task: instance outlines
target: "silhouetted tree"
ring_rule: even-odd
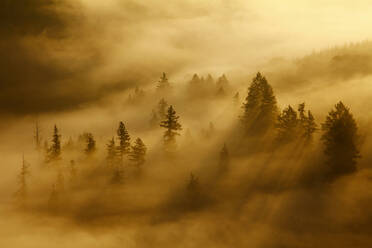
[[[53,161],[58,160],[60,159],[61,151],[61,140],[60,142],[61,135],[59,135],[59,132],[57,126],[55,125],[54,127],[54,131],[52,140],[52,144],[50,148],[48,150],[48,161]]]
[[[221,87],[223,86],[219,87],[216,93],[216,96],[219,97],[225,97],[226,95],[226,93],[223,87]]]
[[[160,119],[164,119],[166,117],[167,111],[169,105],[168,104],[163,97],[159,102],[158,105],[158,112]]]
[[[297,118],[297,114],[295,110],[289,105],[287,108],[285,108],[279,116],[276,125],[276,127],[278,131],[278,135],[277,137],[278,141],[283,142],[288,142],[294,140],[298,135],[299,120]]]
[[[229,89],[230,85],[229,86],[229,82],[225,74],[224,74],[220,77],[219,77],[216,83],[217,90],[218,89],[222,88],[225,89]]]
[[[303,104],[299,104],[298,110],[299,114],[299,120],[301,128],[302,137],[305,138],[305,141],[310,142],[312,139],[314,132],[316,132],[318,130],[317,125],[315,122],[315,120],[310,110],[307,113],[307,117],[305,114],[305,103],[301,103]]]
[[[86,146],[85,151],[86,155],[92,155],[96,150],[96,141],[94,139],[93,135],[94,134],[88,133],[86,141]]]
[[[128,154],[130,150],[130,137],[126,128],[123,122],[121,120],[117,131],[117,135],[119,140],[119,144],[117,147],[118,154],[121,162],[122,160],[123,162],[124,155]]]
[[[157,89],[160,90],[166,90],[170,88],[170,84],[166,75],[166,73],[163,73],[158,82]]]
[[[168,109],[167,114],[165,118],[161,123],[160,126],[166,129],[163,136],[164,140],[164,144],[167,150],[171,150],[176,147],[176,142],[175,138],[178,134],[179,135],[178,131],[182,130],[182,127],[178,120],[179,116],[176,115],[176,111],[174,110],[172,104]]]
[[[116,158],[116,149],[115,140],[113,136],[111,140],[109,140],[109,141],[107,145],[106,144],[107,150],[107,155],[106,157],[108,165],[112,167],[114,166]]]
[[[29,165],[25,160],[23,155],[22,159],[22,163],[20,172],[18,175],[18,180],[19,188],[16,193],[16,194],[20,199],[24,199],[27,197],[28,189],[28,183],[27,185],[28,176],[30,175],[29,166]]]
[[[200,185],[199,180],[192,172],[190,175],[190,177],[187,186],[187,198],[188,208],[192,210],[198,209],[198,208],[202,206],[203,202],[203,199]]]
[[[230,161],[230,158],[228,150],[226,144],[224,144],[224,145],[220,152],[219,161],[219,168],[220,172],[224,172],[228,170],[229,165]]]
[[[264,77],[258,72],[256,76],[253,80],[248,90],[248,94],[243,105],[244,112],[241,118],[242,123],[247,133],[255,134],[260,134],[266,132],[270,127],[274,125],[277,117],[277,112],[278,112],[276,100],[272,88],[268,83],[265,77]]]
[[[140,138],[137,138],[135,142],[135,144],[132,148],[130,155],[130,160],[138,167],[139,167],[145,163],[146,150],[147,150],[146,146]]]
[[[356,169],[357,158],[361,157],[358,147],[358,132],[357,125],[349,109],[341,101],[335,105],[335,109],[331,110],[326,118],[326,120],[322,125],[323,132],[322,139],[325,147],[324,151],[327,157],[328,172],[328,176],[332,178],[340,175],[354,172]]]
[[[35,127],[34,136],[35,146],[37,151],[40,151],[41,147],[41,142],[42,140],[40,132],[40,128],[38,123],[36,120]]]

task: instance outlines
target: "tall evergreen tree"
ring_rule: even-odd
[[[313,116],[310,110],[309,109],[306,116],[305,105],[305,103],[301,103],[298,107],[299,117],[300,133],[302,138],[304,138],[306,142],[310,142],[312,139],[314,133],[318,130],[317,125]]]
[[[179,116],[176,115],[176,111],[174,110],[172,104],[168,109],[167,114],[165,118],[161,123],[160,126],[166,129],[163,136],[164,140],[165,147],[171,149],[176,147],[176,142],[175,138],[178,134],[179,135],[178,131],[182,130],[182,127],[178,120]]]
[[[288,142],[294,140],[296,137],[297,139],[299,123],[296,111],[289,105],[288,107],[284,109],[280,115],[279,115],[277,120],[276,127],[278,131],[278,135],[277,137],[279,142]]]
[[[330,111],[325,121],[322,125],[322,130],[323,132],[322,139],[325,148],[324,152],[327,157],[328,172],[330,177],[334,177],[338,175],[350,173],[356,171],[357,159],[361,156],[358,147],[358,130],[356,122],[349,110],[342,102],[336,104],[334,109]]]
[[[28,189],[28,183],[27,185],[28,176],[30,175],[29,166],[29,165],[25,160],[23,154],[22,160],[22,164],[20,172],[18,176],[18,180],[19,188],[16,194],[19,198],[24,199],[27,197]]]
[[[86,155],[92,155],[96,150],[96,141],[95,141],[92,133],[88,133],[86,141],[86,146],[85,151]]]
[[[55,124],[54,129],[54,131],[52,140],[52,144],[50,148],[48,150],[48,161],[55,161],[60,159],[61,151],[61,143],[60,138],[61,140],[61,135],[60,135],[57,127]]]
[[[40,151],[41,147],[42,137],[41,139],[40,128],[38,123],[36,120],[35,126],[34,137],[36,150],[39,151]]]
[[[139,167],[145,163],[145,158],[147,149],[145,145],[141,139],[139,138],[137,138],[135,142],[135,144],[132,148],[130,155],[130,160],[138,167]]]
[[[117,131],[117,135],[119,140],[119,144],[117,148],[118,154],[121,162],[122,161],[123,161],[124,156],[129,153],[130,149],[130,137],[128,132],[123,122],[121,120]]]
[[[220,152],[219,161],[219,168],[220,172],[224,172],[228,169],[230,161],[230,158],[228,150],[226,144],[224,144],[224,145]]]
[[[149,120],[150,127],[157,127],[159,123],[159,118],[157,112],[154,110],[152,110],[150,121]]]
[[[106,157],[108,165],[112,167],[114,166],[116,158],[116,149],[115,140],[113,136],[111,140],[109,140],[109,141],[107,145],[106,144],[107,150],[107,155]]]
[[[158,114],[161,119],[164,119],[166,117],[167,111],[169,105],[168,104],[163,97],[159,102],[158,105]]]
[[[248,90],[248,94],[243,105],[244,111],[241,120],[246,132],[251,134],[256,133],[260,134],[265,132],[274,125],[276,120],[278,111],[276,99],[271,86],[268,83],[265,77],[264,77],[258,72],[256,76],[253,80]]]
[[[157,89],[160,90],[165,90],[170,89],[170,84],[166,75],[167,74],[163,72],[162,76],[161,76],[159,81],[158,82]]]

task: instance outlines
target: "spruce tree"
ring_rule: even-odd
[[[244,112],[241,118],[242,123],[246,132],[252,134],[263,134],[272,127],[275,123],[277,116],[278,109],[276,99],[271,86],[268,83],[265,77],[264,77],[258,72],[255,78],[253,78],[252,82],[248,89],[248,94],[243,104],[243,108]]]
[[[41,139],[40,128],[38,123],[36,120],[35,127],[35,131],[34,135],[35,145],[37,151],[40,151],[41,147],[42,137]]]
[[[85,151],[86,155],[88,155],[88,156],[93,154],[96,150],[96,141],[94,139],[93,134],[89,133],[88,134],[86,138],[86,147],[84,151]]]
[[[230,161],[230,158],[228,150],[226,144],[224,144],[223,147],[220,152],[219,161],[219,168],[220,172],[224,172],[228,169]]]
[[[113,167],[115,163],[116,157],[116,149],[115,140],[113,136],[111,140],[109,140],[109,141],[107,145],[106,144],[107,150],[107,154],[106,159],[109,166]]]
[[[129,153],[130,149],[130,137],[126,128],[123,122],[121,120],[117,131],[117,135],[119,140],[119,144],[117,147],[118,154],[121,162],[122,161],[123,161],[124,156]]]
[[[334,109],[330,111],[325,121],[322,125],[323,134],[321,138],[323,142],[325,155],[327,156],[328,176],[332,178],[340,175],[354,172],[356,169],[357,159],[361,156],[358,147],[358,128],[355,120],[349,109],[341,101],[336,104]]]
[[[137,138],[135,142],[135,145],[133,146],[132,147],[130,155],[130,159],[134,164],[135,166],[139,167],[145,163],[146,150],[147,150],[146,146],[140,138]]]
[[[57,127],[55,124],[54,129],[54,131],[52,140],[52,144],[50,148],[48,150],[48,161],[55,161],[60,159],[61,151],[61,143],[60,138],[61,140],[61,135],[60,135]]]
[[[20,172],[18,176],[18,180],[19,188],[16,193],[16,194],[19,198],[24,199],[27,197],[28,189],[28,185],[27,181],[30,174],[29,168],[29,164],[25,161],[24,156],[24,154],[22,158],[22,163]]]
[[[298,120],[296,111],[289,105],[288,107],[284,109],[280,115],[279,115],[277,120],[276,127],[278,131],[278,135],[277,137],[278,141],[283,142],[285,143],[293,140],[297,137],[299,120]]]
[[[167,111],[169,105],[168,104],[163,97],[159,102],[158,105],[158,114],[161,119],[164,119],[166,117]]]
[[[304,138],[307,143],[311,141],[314,133],[318,130],[317,125],[313,116],[310,110],[309,109],[306,116],[305,111],[305,103],[301,103],[298,108],[299,116],[299,123],[301,130],[300,129],[301,137]]]
[[[174,110],[172,104],[168,109],[167,114],[165,118],[161,123],[160,126],[166,129],[163,136],[164,140],[164,144],[166,148],[166,150],[171,150],[175,149],[176,145],[176,136],[179,135],[178,131],[182,130],[182,127],[178,120],[179,116],[176,115],[176,111]]]
[[[160,90],[166,90],[170,89],[170,84],[166,75],[167,74],[163,72],[162,76],[161,76],[159,81],[158,82],[157,89]]]

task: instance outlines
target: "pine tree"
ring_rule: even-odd
[[[234,96],[233,99],[234,105],[236,106],[240,104],[240,95],[238,91]]]
[[[168,109],[167,114],[165,118],[161,123],[160,126],[166,129],[163,136],[164,140],[164,144],[166,148],[167,149],[171,149],[169,150],[175,149],[176,145],[176,141],[175,138],[177,135],[181,135],[177,132],[183,129],[180,123],[178,122],[179,116],[176,115],[176,111],[174,110],[172,104]]]
[[[287,108],[285,108],[279,116],[276,125],[276,127],[278,131],[278,135],[277,137],[278,141],[283,142],[288,142],[293,140],[297,137],[298,131],[298,126],[299,122],[297,118],[297,114],[295,110],[289,105]]]
[[[166,75],[167,74],[163,72],[162,76],[161,76],[159,81],[158,82],[157,89],[160,90],[165,90],[170,89],[170,84]]]
[[[35,145],[37,151],[40,151],[41,147],[41,141],[42,141],[40,132],[40,128],[38,123],[36,120],[35,127],[35,131],[34,135]]]
[[[248,90],[248,94],[243,105],[243,109],[244,111],[241,120],[246,132],[253,134],[253,133],[260,134],[265,133],[268,129],[274,125],[277,117],[277,112],[278,112],[276,100],[272,88],[268,83],[265,77],[264,77],[258,72],[255,78],[253,78],[252,82]]]
[[[163,97],[159,102],[158,105],[158,114],[161,119],[164,119],[166,117],[167,111],[169,105],[168,104]]]
[[[133,147],[132,145],[132,150],[130,154],[130,160],[138,167],[139,167],[145,163],[146,150],[147,150],[146,146],[140,138],[137,138]]]
[[[70,182],[74,182],[77,176],[77,172],[76,165],[74,160],[71,160],[70,163],[69,171],[70,173]]]
[[[130,137],[126,128],[123,122],[121,121],[120,121],[118,130],[117,131],[117,135],[119,140],[119,144],[117,148],[118,153],[119,155],[120,161],[123,161],[124,156],[129,153],[130,149]]]
[[[61,151],[61,140],[60,142],[61,135],[59,135],[59,132],[57,127],[55,124],[54,128],[54,132],[52,140],[52,144],[50,148],[48,150],[48,161],[55,161],[60,159]]]
[[[86,138],[86,146],[85,151],[84,149],[86,155],[88,155],[88,156],[93,154],[96,150],[96,141],[94,139],[93,134],[89,133],[88,134]]]
[[[361,156],[358,147],[358,130],[357,125],[349,109],[341,102],[336,104],[334,109],[330,111],[325,121],[322,125],[323,134],[321,138],[324,144],[325,149],[324,151],[327,158],[328,172],[328,176],[332,178],[339,175],[355,172],[356,170],[357,159]]]
[[[305,113],[305,103],[301,103],[298,108],[299,116],[299,121],[301,129],[301,133],[302,139],[303,137],[308,144],[312,139],[314,132],[316,132],[318,130],[317,125],[315,122],[315,120],[310,110],[308,110],[307,115],[307,117]]]
[[[220,172],[224,172],[228,169],[230,161],[230,158],[228,150],[226,144],[224,144],[224,145],[221,151],[220,150],[219,164],[219,168]]]
[[[219,77],[216,83],[216,87],[219,88],[228,89],[230,87],[229,82],[225,74],[224,74],[220,77]]]
[[[106,157],[108,165],[112,167],[115,165],[116,155],[116,148],[115,141],[114,137],[110,140],[109,141],[107,145],[106,144],[107,150],[107,155]]]
[[[29,164],[25,161],[23,154],[22,160],[22,164],[20,172],[18,176],[19,189],[18,190],[16,193],[16,194],[19,198],[24,199],[27,197],[28,186],[27,181],[30,174],[29,168]]]

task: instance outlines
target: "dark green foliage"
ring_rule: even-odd
[[[132,148],[130,155],[130,160],[138,167],[139,167],[145,163],[145,158],[147,149],[145,145],[141,139],[139,138],[137,138],[135,142],[135,144]]]
[[[241,118],[242,123],[246,132],[252,134],[261,134],[265,132],[274,125],[278,112],[276,99],[273,92],[272,87],[268,83],[265,77],[264,77],[258,72],[256,76],[253,80],[248,90],[248,94],[243,105],[244,112]]]
[[[128,154],[130,151],[130,137],[128,132],[123,122],[121,120],[117,131],[117,135],[119,140],[119,145],[117,146],[117,150],[120,160],[122,161],[124,157],[124,155]]]
[[[321,138],[325,147],[324,151],[327,158],[328,172],[329,177],[333,177],[340,175],[354,172],[356,169],[357,159],[361,156],[358,147],[358,130],[357,125],[349,109],[341,102],[336,104],[334,109],[330,111],[325,121],[322,125],[323,134]]]
[[[163,136],[164,140],[164,144],[167,150],[171,150],[175,148],[176,146],[176,142],[175,138],[177,135],[181,135],[177,132],[183,129],[182,128],[182,127],[178,120],[179,116],[176,115],[176,111],[174,110],[172,104],[168,109],[165,119],[161,122],[160,126],[166,129]]]

